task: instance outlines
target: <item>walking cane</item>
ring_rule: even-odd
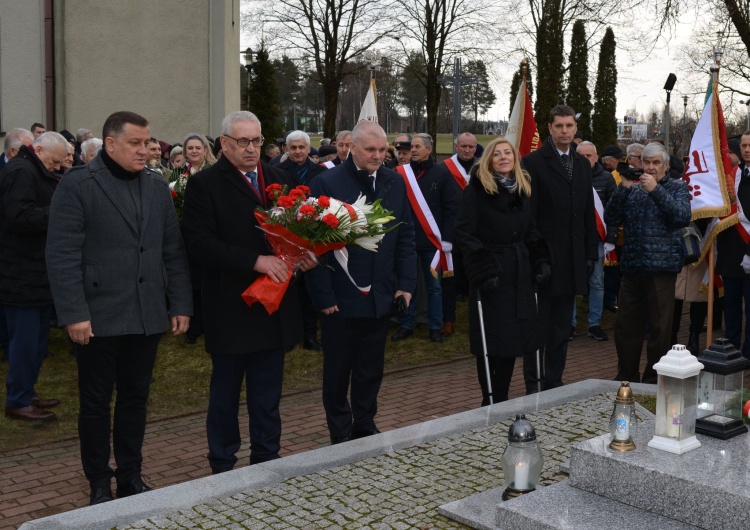
[[[540,348],[537,348],[536,353],[536,375],[537,389],[537,393],[541,393],[542,389],[541,388],[541,363]],[[535,290],[535,301],[537,312],[537,319],[538,317],[538,298]]]
[[[494,404],[493,397],[493,393],[488,356],[487,344],[485,328],[483,316],[483,311],[481,293],[481,288],[477,288],[477,303],[483,350],[484,363],[486,375],[489,400],[490,405]]]

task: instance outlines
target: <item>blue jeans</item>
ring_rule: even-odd
[[[4,312],[6,320],[9,339],[8,351],[9,357],[9,366],[6,382],[7,395],[6,400],[6,407],[13,408],[19,408],[31,405],[32,398],[37,394],[34,387],[37,382],[43,359],[47,352],[47,342],[52,311],[52,305],[38,307],[26,307],[4,306]]]
[[[595,265],[594,271],[589,278],[589,306],[588,321],[589,327],[599,326],[603,309],[604,289],[604,257],[603,242],[599,242],[598,248],[599,258]],[[577,321],[577,311],[574,301],[572,324],[575,328]]]
[[[430,270],[430,265],[436,251],[434,250],[417,250],[418,262],[418,266],[422,269],[427,296],[428,325],[429,329],[441,329],[443,316],[442,311],[442,302],[441,275],[438,271],[438,278],[435,278]],[[416,304],[410,303],[407,313],[399,319],[401,327],[407,329],[414,329],[414,320]]]
[[[743,356],[750,359],[750,342],[748,339],[750,332],[747,325],[750,321],[750,275],[743,278],[736,278],[724,277],[724,308],[726,328],[726,335],[734,347],[742,351]],[[745,339],[743,344],[742,337],[743,313],[745,318]],[[745,305],[743,310],[743,299]]]

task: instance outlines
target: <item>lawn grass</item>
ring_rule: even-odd
[[[54,409],[58,417],[57,421],[41,424],[28,423],[0,416],[0,452],[77,436],[78,399],[75,357],[70,354],[71,344],[62,328],[52,328],[47,349],[54,354],[45,359],[36,388],[40,397],[61,399],[61,404]],[[153,377],[148,409],[149,422],[161,418],[206,411],[211,367],[210,356],[205,352],[203,337],[194,345],[187,345],[183,336],[175,337],[166,334],[160,344]],[[399,342],[386,341],[385,370],[391,371],[469,356],[467,313],[466,302],[458,304],[456,333],[441,343],[431,343],[427,337],[427,330],[418,328],[412,338]],[[322,353],[296,347],[286,355],[283,394],[320,389],[322,385]],[[0,381],[4,381],[8,370],[8,363],[0,363]],[[2,401],[5,402],[5,385],[1,384]]]

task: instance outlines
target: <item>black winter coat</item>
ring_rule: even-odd
[[[481,291],[488,355],[500,357],[517,357],[537,349],[537,337],[544,337],[536,328],[536,308],[534,292],[534,275],[542,263],[551,263],[548,247],[533,223],[530,199],[511,192],[500,186],[498,195],[488,194],[476,176],[472,174],[469,185],[463,192],[456,223],[456,241],[462,253],[470,286],[470,298],[469,313],[471,354],[483,356],[483,350],[477,305],[477,294],[484,281],[494,276],[500,277],[499,288]]]
[[[259,256],[274,254],[254,215],[255,208],[263,205],[242,174],[223,156],[215,165],[194,175],[188,180],[183,209],[183,232],[189,258],[201,265],[202,279],[201,283],[206,343],[206,351],[211,354],[243,354],[290,347],[303,340],[298,284],[292,281],[277,312],[269,315],[259,302],[249,307],[240,296],[259,275],[253,268]],[[274,183],[293,187],[297,184],[284,171],[261,162],[260,166],[266,186]]]
[[[420,189],[441,233],[442,241],[454,242],[454,229],[456,216],[458,209],[461,190],[454,178],[447,172],[443,171],[439,165],[436,165],[429,159],[421,164],[421,168],[427,169],[425,174],[417,180]],[[435,246],[429,240],[416,215],[413,215],[415,230],[415,243],[417,251],[436,250]],[[419,174],[420,167],[412,164],[415,176]]]
[[[551,280],[539,289],[540,295],[553,296],[584,294],[588,293],[587,260],[598,261],[598,244],[600,240],[596,227],[594,203],[592,192],[591,169],[589,160],[571,151],[574,162],[572,180],[568,176],[560,161],[554,146],[550,141],[545,141],[539,149],[525,156],[521,163],[532,177],[532,194],[531,199],[532,217],[538,229],[550,248],[553,261]]]
[[[7,163],[0,175],[0,304],[23,307],[37,307],[53,304],[47,273],[45,252],[51,200],[59,180],[46,168],[30,147],[21,146],[17,155]]]

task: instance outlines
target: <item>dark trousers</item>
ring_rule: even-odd
[[[4,312],[8,336],[8,346],[9,366],[6,378],[6,407],[19,408],[30,405],[33,398],[36,394],[35,389],[42,363],[47,351],[47,343],[52,309],[52,305],[38,307],[26,307],[4,306]]]
[[[618,298],[621,280],[621,276],[620,265],[606,266],[604,268],[604,296],[603,303],[604,307],[609,307],[618,304]],[[618,256],[622,256],[622,247],[617,246],[615,250]]]
[[[298,289],[300,305],[302,313],[303,331],[305,340],[312,339],[317,339],[318,312],[315,307],[305,285],[305,275],[301,274],[299,278],[299,285]]]
[[[321,331],[324,356],[323,377],[323,401],[330,435],[337,438],[349,436],[352,430],[370,430],[376,428],[374,420],[377,412],[377,397],[383,376],[385,343],[390,318],[343,318],[335,314],[321,316]],[[351,404],[347,398],[351,379]]]
[[[161,334],[148,335],[128,335],[108,337],[92,337],[88,345],[76,345],[80,407],[78,426],[83,470],[91,485],[109,485],[112,475],[116,477],[118,484],[124,484],[141,475],[142,450],[146,421],[146,409],[152,373]],[[112,445],[117,469],[113,472],[109,465],[110,455],[110,425],[112,425]],[[117,390],[114,412],[114,423],[110,420],[112,394],[115,386]]]
[[[8,350],[9,340],[6,317],[5,316],[4,308],[0,305],[0,348],[2,351],[2,361],[8,361]]]
[[[505,358],[492,356],[488,356],[488,360],[493,397],[493,404],[509,400],[509,388],[512,378],[516,358]],[[483,356],[476,356],[477,374],[482,394],[482,401],[481,406],[486,406],[490,404],[485,363]]]
[[[559,387],[564,385],[562,378],[566,362],[568,343],[575,299],[575,295],[548,296],[538,295],[538,328],[544,337],[543,346],[540,350],[540,361],[543,367],[542,371],[542,390],[547,390]],[[536,352],[531,352],[524,355],[524,377],[528,394],[537,392],[536,368]]]
[[[186,333],[186,336],[192,339],[196,339],[201,336],[204,332],[202,298],[201,290],[192,290],[193,300],[193,315],[190,320],[189,327]]]
[[[244,379],[246,386],[246,398],[250,427],[250,463],[255,464],[279,458],[281,431],[281,419],[279,410],[282,388],[284,360],[285,353],[283,348],[236,355],[228,354],[215,354],[211,355],[213,368],[210,383],[210,394],[206,425],[209,450],[208,458],[211,469],[215,473],[232,470],[237,460],[236,453],[242,445],[238,417],[241,387]]]
[[[442,296],[443,322],[456,322],[456,300],[458,292],[465,294],[467,289],[462,257],[457,246],[454,246],[452,253],[454,268],[454,274],[451,276],[442,275]]]
[[[750,275],[743,278],[736,278],[724,277],[724,316],[726,327],[726,335],[735,348],[741,351],[746,358],[750,358],[750,325],[747,324],[750,322]],[[745,331],[744,342],[742,338],[743,315],[744,315]]]
[[[671,349],[670,345],[674,307],[675,283],[676,274],[668,273],[643,275],[631,274],[623,274],[620,288],[619,307],[615,324],[614,336],[618,359],[618,372],[616,379],[622,381],[656,383],[657,375],[652,366]],[[649,324],[649,336],[647,346],[647,364],[641,379],[639,367],[647,323]]]
[[[689,311],[690,320],[689,327],[690,334],[697,333],[701,333],[708,311],[708,302],[689,302],[690,306]],[[677,344],[677,334],[680,328],[682,311],[683,311],[684,301],[675,298],[674,305],[674,311],[672,325],[671,344]]]

